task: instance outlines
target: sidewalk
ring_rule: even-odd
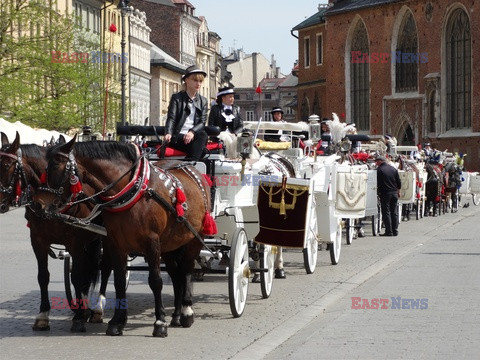
[[[477,300],[480,289],[480,208],[470,211],[460,210],[463,218],[449,225],[449,215],[435,218],[439,226],[428,234],[418,234],[418,242],[405,257],[390,265],[343,297],[295,335],[268,355],[267,359],[476,359],[480,351],[480,313]],[[401,223],[399,237],[416,236],[408,232],[408,223]],[[383,310],[381,298],[386,305]],[[384,241],[395,241],[394,237]]]

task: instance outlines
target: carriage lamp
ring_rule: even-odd
[[[253,151],[253,138],[249,132],[243,132],[241,136],[237,139],[237,152],[241,154],[242,159],[241,163],[242,167],[241,172],[241,181],[243,181],[246,162],[246,160]]]
[[[308,120],[309,124],[309,138],[315,145],[321,138],[321,127],[320,118],[318,115],[312,114],[314,115],[309,116]]]

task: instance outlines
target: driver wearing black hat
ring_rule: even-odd
[[[290,140],[288,136],[283,135],[283,131],[281,130],[266,130],[265,132],[264,139],[265,141],[278,142],[284,141],[288,141]],[[271,111],[272,119],[275,122],[286,122],[283,118],[284,113],[282,109],[283,108],[276,106],[278,107],[274,107]]]
[[[218,137],[225,143],[227,156],[231,158],[236,158],[237,152],[236,148],[237,140],[237,135],[243,131],[243,122],[239,106],[234,105],[234,89],[231,87],[222,87],[217,94],[217,103],[211,107],[208,122],[208,126],[217,126],[220,128],[221,132]]]

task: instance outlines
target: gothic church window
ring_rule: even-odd
[[[471,69],[471,39],[470,24],[466,13],[461,9],[456,9],[449,18],[447,25],[446,40],[446,57],[447,105],[447,110],[446,129],[459,128],[467,128],[471,127],[471,82],[472,78]]]
[[[417,82],[418,76],[418,42],[416,26],[412,14],[408,11],[404,18],[400,29],[398,41],[395,54],[395,68],[396,90],[398,92],[407,92],[416,91],[418,88]]]
[[[362,62],[353,62],[350,64],[351,68],[350,75],[351,121],[355,123],[358,130],[368,131],[370,128],[370,115],[369,102],[370,98],[369,93],[369,65],[367,61]],[[367,32],[364,24],[360,20],[356,27],[351,46],[351,52],[360,52],[363,54],[369,54],[369,48]]]

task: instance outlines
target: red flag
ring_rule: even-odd
[[[261,94],[262,92],[262,91],[260,86],[258,86],[255,91],[257,94]]]
[[[115,24],[111,24],[109,28],[109,31],[113,33],[115,33],[117,30],[117,28]]]

